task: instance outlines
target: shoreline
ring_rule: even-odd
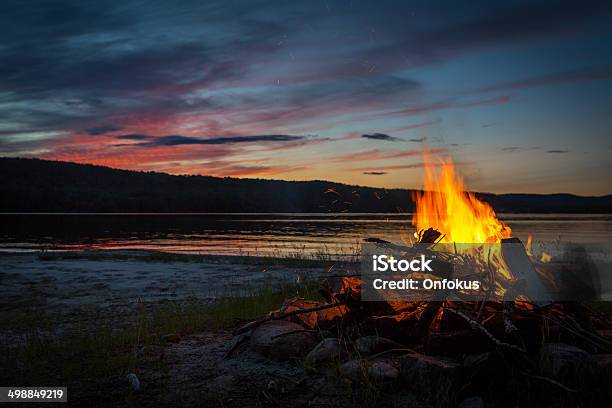
[[[109,249],[75,250],[53,249],[43,248],[24,251],[0,250],[0,259],[4,257],[32,256],[37,257],[39,261],[58,260],[139,260],[146,262],[160,262],[164,263],[177,262],[197,262],[230,263],[257,265],[282,265],[295,267],[326,266],[331,262],[338,263],[353,263],[344,261],[329,261],[311,258],[286,257],[253,255],[232,255],[166,251],[142,249]]]
[[[0,274],[3,295],[0,301],[0,312],[25,308],[32,310],[51,307],[56,308],[92,305],[103,308],[130,304],[137,301],[144,302],[174,301],[194,298],[208,300],[231,296],[248,296],[263,287],[275,287],[318,276],[327,270],[327,263],[314,260],[280,259],[257,257],[172,254],[150,251],[99,251],[36,253],[0,253],[3,264]]]

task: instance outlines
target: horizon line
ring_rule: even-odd
[[[269,178],[260,178],[227,176],[218,176],[199,174],[191,174],[187,173],[181,174],[175,174],[151,170],[138,170],[91,163],[85,163],[52,159],[46,159],[35,157],[20,157],[0,156],[0,159],[19,160],[36,160],[45,162],[60,163],[97,167],[120,171],[125,171],[137,173],[151,173],[175,177],[206,177],[220,179],[247,180],[277,181],[282,182],[297,183],[320,182],[330,183],[353,187],[388,190],[421,191],[426,191],[421,188],[397,187],[377,187],[365,185],[351,184],[335,181],[320,179],[300,180],[296,180]],[[542,193],[509,192],[497,193],[483,191],[465,190],[465,193],[500,196],[507,195],[523,195],[542,196],[569,195],[584,198],[603,198],[612,196],[612,192],[607,194],[597,195],[584,195],[568,192]]]

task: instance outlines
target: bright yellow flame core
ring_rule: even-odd
[[[412,222],[418,231],[429,228],[433,228],[443,234],[440,242],[449,243],[499,243],[502,239],[511,237],[511,229],[496,217],[494,210],[487,204],[479,200],[473,193],[465,192],[463,181],[460,176],[456,174],[452,160],[448,157],[435,164],[429,155],[425,153],[425,169],[424,192],[416,192],[413,197],[416,203],[416,210],[412,217]]]

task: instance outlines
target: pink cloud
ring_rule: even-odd
[[[404,158],[420,156],[422,153],[422,149],[412,149],[393,151],[395,150],[385,151],[377,149],[363,151],[328,157],[321,159],[326,161],[335,162],[369,161],[372,160],[384,160]],[[442,148],[429,149],[433,154],[444,153],[448,150]]]

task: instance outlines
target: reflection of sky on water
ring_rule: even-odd
[[[253,214],[249,215],[225,214],[201,215],[0,215],[0,251],[37,251],[43,247],[59,250],[105,249],[110,250],[148,250],[208,254],[230,254],[287,256],[305,254],[322,257],[330,254],[350,256],[358,252],[360,243],[367,237],[374,237],[396,242],[409,239],[414,231],[408,214]],[[526,242],[529,234],[533,236],[535,250],[541,242],[560,244],[565,242],[584,243],[612,242],[612,217],[608,215],[512,215],[501,216],[513,228],[513,234]]]

